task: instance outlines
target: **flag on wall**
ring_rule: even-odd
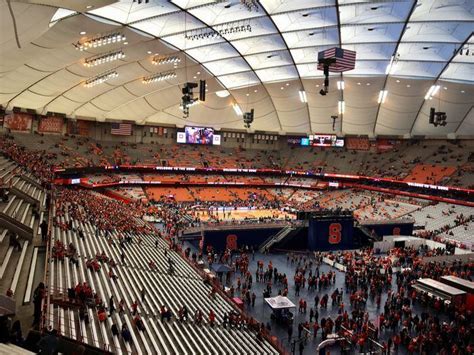
[[[11,113],[4,116],[4,127],[10,129],[14,131],[30,131],[32,126],[33,117],[31,115],[24,113]]]
[[[132,124],[128,123],[112,123],[111,126],[111,134],[114,135],[119,135],[128,136],[132,135]]]
[[[50,116],[46,117],[41,117],[39,122],[38,131],[41,132],[57,133],[61,133],[62,131],[64,120],[62,117]]]

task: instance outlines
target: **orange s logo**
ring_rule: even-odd
[[[340,223],[331,223],[329,226],[329,238],[328,240],[330,244],[339,244],[341,241],[341,233],[342,227]]]
[[[226,249],[235,250],[237,249],[237,235],[233,234],[229,234],[226,238]]]

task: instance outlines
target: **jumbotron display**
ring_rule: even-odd
[[[344,145],[344,140],[341,138],[337,138],[337,136],[335,135],[323,135],[318,134],[314,135],[310,135],[309,138],[309,144],[310,146],[331,147],[343,147]]]
[[[322,147],[344,147],[344,138],[339,138],[335,135],[314,134],[316,135],[310,135],[307,137],[296,137],[288,139],[288,144],[295,145],[305,146]]]
[[[177,132],[177,143],[195,144],[206,145],[221,145],[221,135],[214,134],[214,130],[212,128],[194,127],[185,127],[185,132]]]

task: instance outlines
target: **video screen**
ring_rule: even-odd
[[[344,139],[342,138],[337,138],[334,145],[336,147],[344,147]]]
[[[191,144],[195,144],[212,145],[213,143],[214,130],[212,128],[190,127],[185,127],[186,141],[186,143]]]
[[[185,132],[177,132],[177,143],[186,143],[186,136]]]
[[[214,130],[212,128],[192,127],[185,127],[185,132],[177,132],[177,143],[197,144],[206,145],[221,145],[221,135],[214,134]]]
[[[330,147],[335,146],[336,140],[337,139],[336,135],[310,135],[309,137],[310,145],[313,146],[326,147]]]
[[[310,135],[307,137],[291,137],[287,139],[289,145],[307,146],[320,147],[344,147],[344,138],[339,138],[335,135],[327,134],[326,135],[322,134],[316,134],[314,135]]]

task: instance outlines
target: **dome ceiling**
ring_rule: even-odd
[[[105,0],[72,1],[68,0],[13,0],[1,3],[0,62],[0,103],[9,110],[15,106],[34,109],[39,113],[60,112],[72,117],[88,117],[103,121],[109,119],[133,120],[140,124],[202,125],[230,129],[243,129],[242,118],[232,108],[237,103],[243,111],[255,108],[254,130],[291,133],[333,133],[331,115],[338,115],[335,132],[341,134],[394,135],[474,135],[474,35],[474,2],[468,0],[386,1],[260,0],[247,7],[239,0],[183,0],[142,2]],[[317,69],[317,52],[334,47],[357,51],[356,69],[340,74],[331,74],[329,92],[325,97],[319,94],[323,84],[323,72]],[[179,107],[183,83],[203,79],[207,81],[207,100],[191,107],[189,118],[184,118]],[[119,32],[126,40],[80,51],[72,45],[95,37]],[[430,107],[447,113],[447,126],[435,128],[427,123]],[[94,66],[85,66],[83,61],[121,50],[126,57]],[[108,71],[115,71],[118,75],[99,85],[84,87],[85,81]],[[144,77],[167,72],[176,73],[175,77],[147,84],[142,83]],[[181,60],[154,66],[153,59],[172,56]],[[433,85],[439,87],[431,98],[425,96]],[[218,97],[214,92],[228,90],[230,96]],[[307,102],[300,101],[299,90],[306,92]],[[387,91],[383,104],[378,99],[381,91]],[[337,81],[344,81],[344,90],[338,90]],[[339,113],[338,104],[344,102],[344,114]]]

